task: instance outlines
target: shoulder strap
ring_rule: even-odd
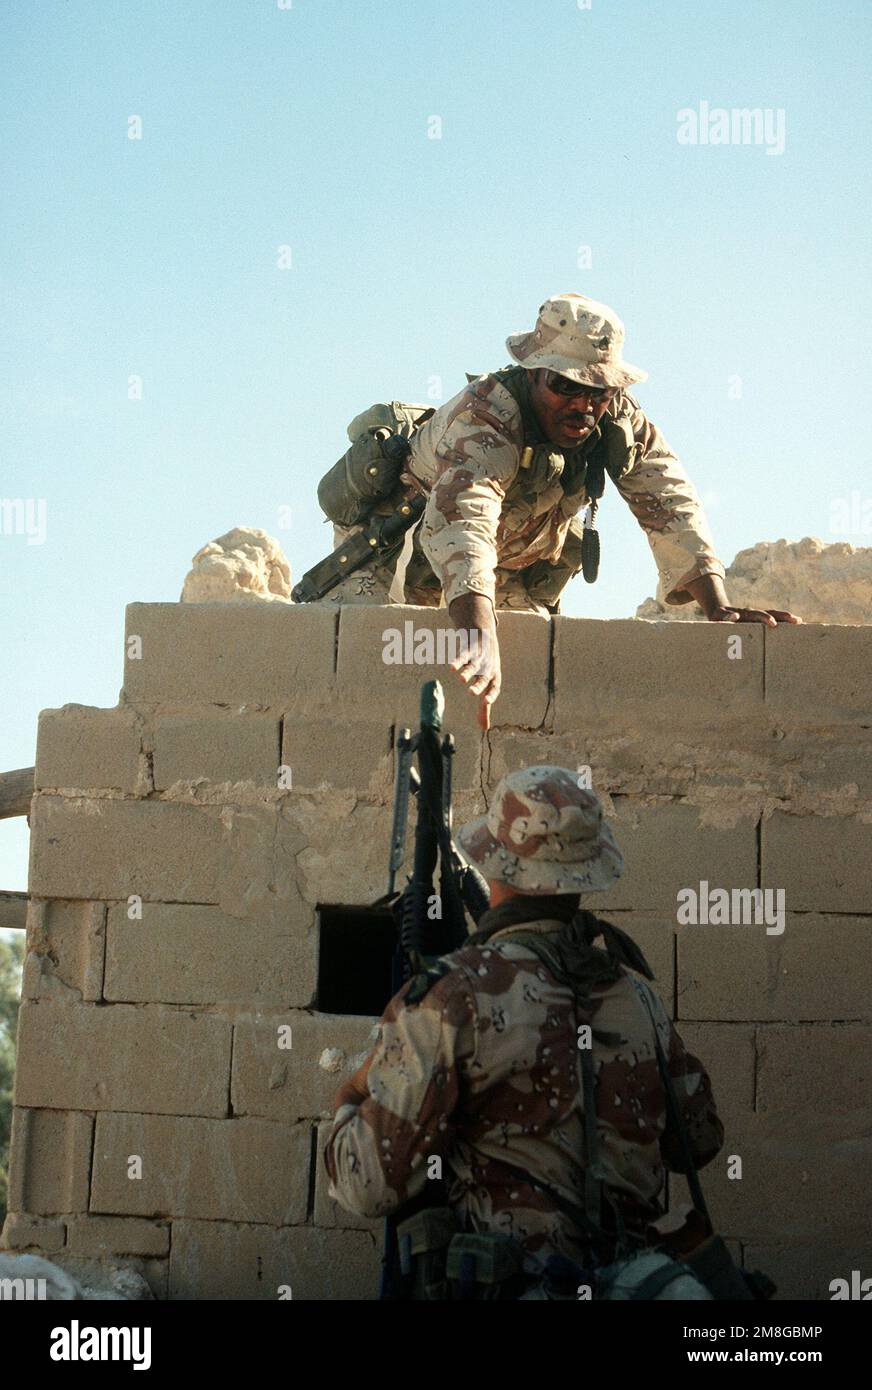
[[[668,1070],[668,1064],[659,1037],[657,1026],[647,993],[641,983],[631,975],[628,976],[644,1006],[652,1024],[656,1056],[666,1099],[667,1113],[679,1137],[684,1161],[684,1171],[695,1207],[711,1224],[711,1220],[702,1190],[689,1138],[671,1076]]]

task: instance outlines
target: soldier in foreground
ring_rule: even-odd
[[[656,993],[637,976],[651,971],[628,935],[579,908],[579,896],[608,888],[620,875],[624,862],[596,798],[566,769],[540,766],[509,775],[500,783],[488,815],[463,827],[457,836],[463,853],[490,881],[491,906],[466,944],[402,986],[383,1013],[377,1042],[368,1059],[334,1097],[336,1113],[324,1154],[332,1196],[350,1211],[374,1219],[427,1196],[434,1158],[441,1159],[448,1182],[444,1215],[461,1231],[495,1235],[502,1254],[509,1236],[525,1279],[539,1281],[553,1258],[572,1261],[573,1274],[608,1263],[619,1249],[645,1247],[649,1225],[661,1217],[665,1168],[683,1170],[682,1142],[689,1141],[696,1166],[707,1164],[721,1148],[723,1132],[703,1065],[686,1052]],[[670,1120],[655,1055],[654,1018],[684,1123],[684,1137]],[[602,934],[606,949],[591,945]]]
[[[787,611],[732,608],[724,587],[724,566],[717,557],[697,491],[660,433],[627,390],[648,375],[623,359],[624,326],[612,308],[569,292],[544,301],[533,331],[510,336],[506,346],[516,365],[479,378],[436,411],[393,403],[366,411],[348,427],[353,446],[321,482],[318,501],[337,526],[337,551],[306,575],[293,596],[347,603],[446,605],[455,628],[477,637],[453,665],[473,694],[482,698],[482,724],[499,693],[501,676],[495,609],[558,612],[561,590],[580,569],[592,583],[598,570],[599,538],[593,526],[607,473],[645,531],[659,572],[662,592],[668,604],[699,603],[709,621],[776,623],[802,621]],[[405,560],[404,584],[397,571]],[[580,519],[589,506],[588,526]]]

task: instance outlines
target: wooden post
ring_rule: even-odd
[[[0,774],[0,819],[28,815],[34,787],[34,767],[29,767]]]
[[[26,926],[26,917],[29,894],[21,892],[0,891],[0,929],[24,930]]]

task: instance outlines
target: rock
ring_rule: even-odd
[[[40,1291],[39,1281],[45,1281],[45,1301],[72,1301],[83,1297],[75,1280],[60,1267],[41,1257],[27,1254],[17,1255],[2,1253],[0,1257],[0,1280],[11,1280],[22,1281],[22,1300],[30,1293],[30,1299],[36,1300]],[[26,1281],[33,1281],[29,1289]]]
[[[81,1283],[64,1269],[40,1256],[0,1253],[0,1280],[21,1280],[21,1298],[32,1301],[73,1301],[153,1301],[153,1295],[145,1279],[135,1270],[119,1265],[112,1264],[101,1266],[95,1263],[95,1277],[86,1284]],[[44,1281],[44,1296],[41,1291],[39,1281]]]
[[[291,602],[291,578],[289,564],[278,542],[261,529],[240,526],[204,546],[193,556],[192,567],[185,579],[180,601],[190,603],[223,602],[253,602],[268,601]]]
[[[759,543],[738,553],[726,572],[726,589],[731,604],[743,607],[786,609],[795,613],[808,623],[825,623],[849,625],[869,625],[872,621],[872,547],[856,547],[844,542],[826,543],[816,538],[807,537],[797,543],[784,540]],[[666,605],[662,600],[662,590],[658,588],[658,597],[646,599],[636,610],[636,618],[679,621],[702,621],[704,616],[695,603],[684,605]]]

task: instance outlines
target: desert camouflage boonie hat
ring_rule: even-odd
[[[578,294],[570,292],[550,297],[541,306],[534,331],[510,336],[506,344],[513,359],[527,369],[546,368],[560,373],[579,383],[602,387],[624,387],[648,379],[645,371],[623,360],[622,351],[625,334],[624,325],[616,313],[606,305]]]
[[[579,786],[577,776],[567,769],[540,764],[508,775],[499,783],[489,813],[461,827],[456,838],[465,856],[489,878],[502,881],[523,894],[581,893],[607,889],[623,872],[623,859],[594,792]]]

